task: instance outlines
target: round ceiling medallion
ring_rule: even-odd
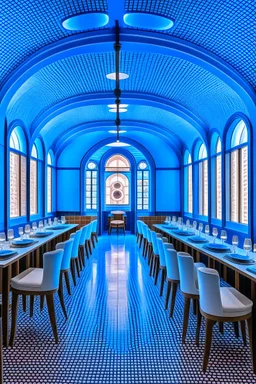
[[[123,18],[124,21],[126,25],[137,28],[155,30],[167,30],[173,27],[174,23],[173,20],[170,19],[160,15],[140,12],[129,12],[131,13],[126,13]]]
[[[81,14],[73,16],[72,16],[66,19],[62,22],[62,26],[67,30],[75,31],[79,31],[98,28],[103,27],[108,24],[109,20],[109,16],[107,14],[99,12],[92,12],[90,13]]]

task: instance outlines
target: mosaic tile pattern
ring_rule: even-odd
[[[70,320],[65,321],[56,297],[56,305],[60,344],[55,344],[52,337],[46,307],[41,314],[38,309],[39,301],[35,303],[35,316],[31,319],[19,309],[17,335],[13,349],[8,348],[4,353],[4,379],[6,384],[52,383],[61,384],[98,383],[110,384],[119,383],[212,383],[238,384],[245,383],[256,383],[256,376],[252,376],[249,347],[243,347],[242,339],[235,339],[232,327],[226,326],[224,336],[214,329],[213,345],[207,373],[203,375],[201,367],[203,353],[204,323],[201,332],[201,342],[198,348],[195,344],[195,333],[196,325],[195,318],[191,312],[186,346],[182,346],[181,339],[183,304],[183,297],[178,293],[174,319],[169,319],[167,311],[163,311],[164,297],[159,297],[159,286],[155,286],[148,274],[148,265],[137,249],[134,236],[128,235],[101,236],[97,249],[84,270],[76,288],[73,287],[73,295],[65,297]]]

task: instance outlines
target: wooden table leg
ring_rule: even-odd
[[[4,267],[2,272],[3,276],[2,283],[2,317],[3,337],[3,344],[6,348],[8,345],[8,339],[9,337],[8,333],[9,319],[9,309],[10,289],[11,270],[11,266]]]
[[[0,384],[3,384],[3,360],[2,343],[2,322],[0,317]]]
[[[40,248],[37,248],[35,252],[35,266],[36,268],[40,268]]]

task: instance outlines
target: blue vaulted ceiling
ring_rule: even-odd
[[[115,59],[113,48],[115,37],[113,28],[115,19],[119,20],[121,27],[121,71],[129,74],[130,78],[121,82],[122,102],[129,103],[128,112],[122,115],[122,124],[138,142],[143,142],[146,133],[158,136],[180,151],[185,147],[190,148],[196,138],[206,139],[209,130],[215,128],[222,132],[228,119],[234,114],[243,113],[252,121],[255,117],[254,105],[256,88],[254,43],[252,33],[256,25],[254,12],[255,1],[221,0],[150,0],[33,0],[21,0],[17,2],[3,0],[0,4],[0,23],[1,27],[0,48],[0,94],[5,110],[5,116],[10,126],[15,119],[23,122],[33,139],[39,135],[43,137],[47,147],[53,146],[55,150],[76,139],[77,135],[94,131],[101,132],[101,140],[109,138],[108,129],[114,125],[115,115],[108,112],[107,103],[114,102],[113,91],[115,83],[106,78],[106,74],[115,70]],[[167,31],[159,32],[128,27],[123,22],[124,12],[146,12],[171,18],[174,22],[174,27]],[[64,30],[61,23],[65,18],[87,12],[107,12],[110,20],[105,28],[73,32]]]

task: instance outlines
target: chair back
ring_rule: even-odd
[[[137,232],[140,234],[142,234],[142,223],[144,223],[140,220],[137,220]]]
[[[149,243],[152,243],[151,231],[149,227],[147,227],[147,238]]]
[[[81,245],[82,247],[85,243],[86,238],[88,229],[88,225],[85,225],[85,226],[81,228],[81,234],[79,242],[80,247]]]
[[[168,238],[166,237],[162,237],[163,244],[164,243],[168,243]]]
[[[67,241],[56,244],[56,251],[57,249],[61,249],[64,251],[62,259],[61,268],[61,270],[66,270],[70,268],[70,263],[71,255],[73,244],[74,239],[72,239],[67,240]]]
[[[61,266],[63,254],[64,253],[63,249],[59,249],[53,251],[44,253],[43,256],[43,277],[42,281],[41,290],[45,291],[49,291],[56,290],[59,286],[59,282]]]
[[[199,295],[199,291],[196,286],[196,280],[195,276],[196,272],[195,270],[193,257],[187,253],[183,252],[178,252],[178,262],[180,278],[180,288],[183,293],[185,293],[193,295]]]
[[[165,258],[164,248],[163,244],[164,244],[162,239],[161,238],[157,238],[158,247],[159,253],[160,266],[163,267],[167,266],[166,265]]]
[[[155,255],[159,255],[157,240],[157,236],[156,232],[152,231],[151,230],[151,235],[152,241],[153,251]]]
[[[147,239],[147,230],[148,226],[144,223],[143,222],[142,229],[143,238]]]
[[[114,216],[113,220],[120,220],[124,221],[124,214],[113,214]]]
[[[174,280],[179,281],[180,279],[178,265],[177,253],[176,250],[168,248],[166,250],[166,264],[167,278],[171,279],[169,280]]]
[[[80,238],[82,231],[83,230],[80,230],[76,231],[77,232],[71,234],[70,237],[71,238],[73,238],[74,242],[73,240],[73,245],[71,254],[71,258],[75,258],[78,257],[79,247]]]
[[[85,237],[85,241],[90,240],[92,232],[93,222],[90,222],[90,223],[86,225],[87,229]]]
[[[200,267],[202,268],[198,268],[198,278],[200,301],[200,307],[202,311],[208,314],[215,316],[223,316],[223,310],[220,293],[220,280],[219,275],[217,270],[204,267]]]
[[[98,220],[94,220],[92,223],[92,233],[97,233]]]

